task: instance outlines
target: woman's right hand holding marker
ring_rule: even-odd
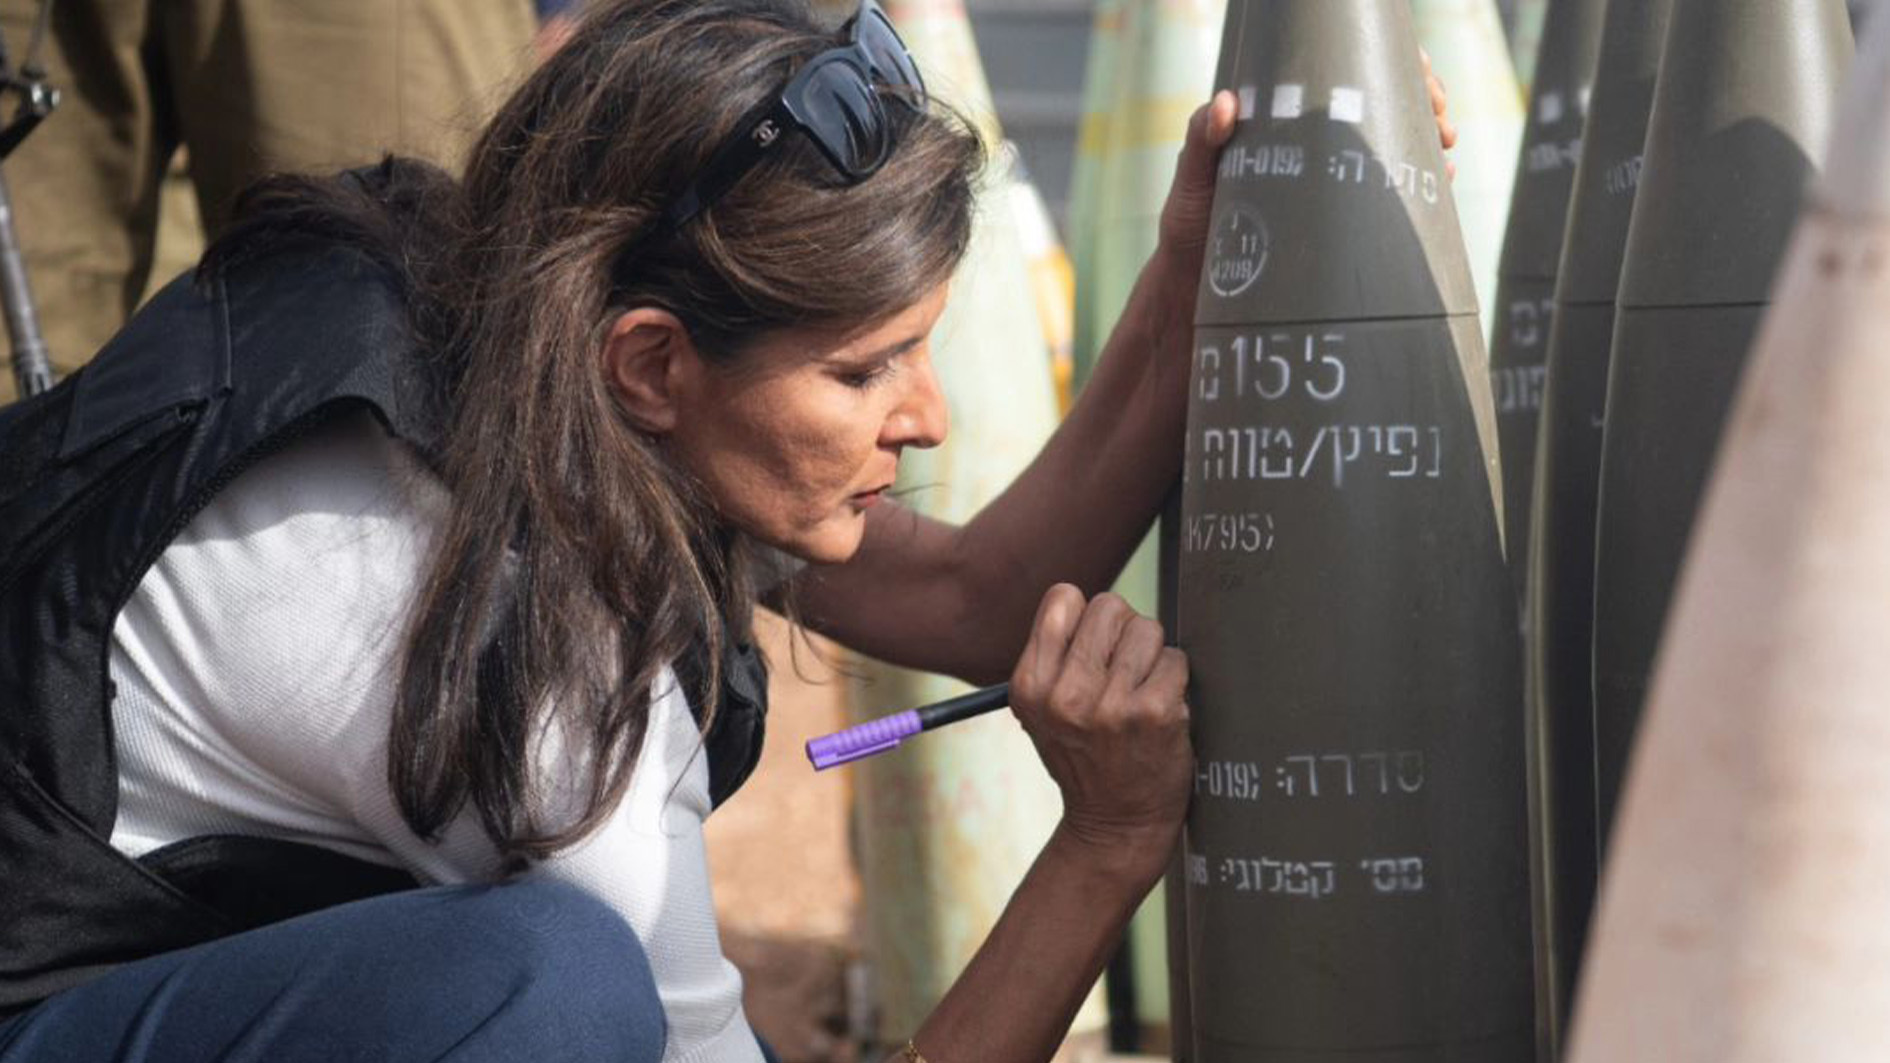
[[[1106,592],[1087,600],[1075,586],[1059,583],[1045,595],[1011,681],[1013,707],[1064,798],[1063,830],[1075,840],[1094,846],[1117,870],[1153,881],[1165,866],[1187,808],[1194,773],[1185,697],[1189,671],[1184,653],[1166,645],[1161,624],[1137,614],[1121,596]]]

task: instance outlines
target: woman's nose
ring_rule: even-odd
[[[941,385],[928,359],[923,359],[908,378],[911,382],[909,391],[887,421],[882,441],[887,446],[929,448],[944,442],[949,430],[949,410]]]

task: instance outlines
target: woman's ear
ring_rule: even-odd
[[[622,408],[638,428],[657,434],[667,434],[675,429],[680,417],[679,405],[697,356],[686,329],[674,314],[658,308],[644,307],[625,312],[612,325],[603,346],[602,359],[606,381]]]

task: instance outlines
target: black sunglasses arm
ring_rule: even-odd
[[[751,168],[781,143],[783,135],[789,131],[791,119],[786,104],[777,97],[756,106],[737,126],[738,132],[724,139],[697,177],[669,204],[656,224],[634,239],[620,252],[612,267],[613,284],[621,289],[642,252],[659,244],[677,232],[708,205],[715,202]]]
[[[717,201],[743,176],[781,143],[784,136],[792,130],[793,119],[785,102],[778,97],[763,104],[743,119],[736,132],[725,139],[705,165],[700,175],[671,205],[663,217],[661,230],[673,232],[689,222],[708,204]]]

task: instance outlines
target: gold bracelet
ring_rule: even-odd
[[[902,1051],[902,1055],[905,1063],[928,1063],[919,1051],[913,1041],[908,1040]]]

